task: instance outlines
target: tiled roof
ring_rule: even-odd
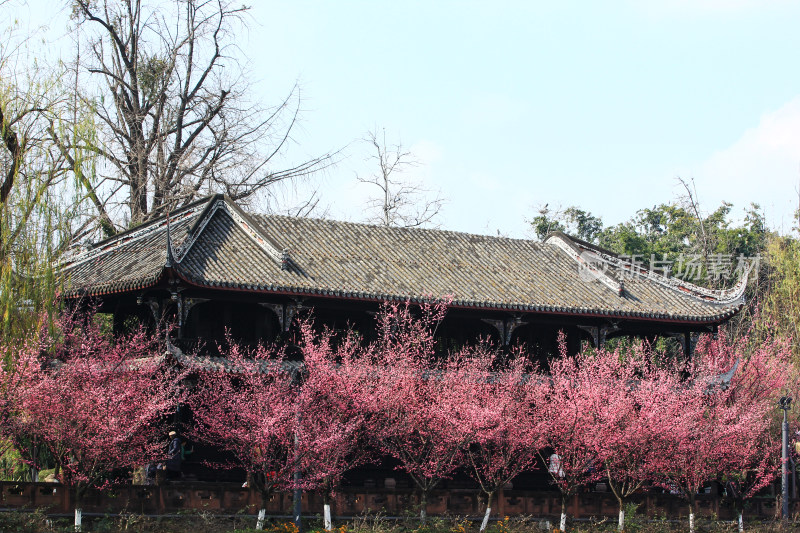
[[[554,234],[544,242],[475,235],[437,230],[393,228],[306,218],[246,215],[230,200],[217,196],[173,214],[169,226],[173,257],[170,265],[178,276],[193,285],[250,291],[367,300],[405,299],[417,300],[450,295],[455,306],[530,312],[607,316],[697,322],[718,322],[731,316],[742,306],[745,278],[731,291],[713,291],[641,271],[610,254],[562,234]],[[63,272],[69,276],[69,294],[126,291],[156,283],[168,261],[167,222],[161,218],[134,232],[102,242],[92,250],[77,255],[65,262]]]
[[[69,252],[61,261],[60,270],[66,281],[66,296],[87,295],[95,295],[141,289],[156,284],[163,272],[167,257],[167,229],[174,242],[182,242],[193,223],[208,205],[208,200],[194,204],[170,216],[169,223],[166,218],[161,218],[96,244],[87,250]]]

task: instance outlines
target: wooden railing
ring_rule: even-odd
[[[151,515],[167,514],[189,510],[203,510],[222,513],[256,512],[261,502],[258,492],[234,484],[222,483],[181,482],[155,486],[125,485],[106,491],[89,491],[82,504],[83,512],[112,513],[124,512]],[[388,516],[401,516],[418,506],[417,494],[411,489],[379,489],[345,488],[338,493],[334,502],[334,513],[340,516],[355,516],[368,511],[381,512]],[[0,508],[43,508],[50,513],[70,513],[73,507],[74,495],[60,484],[0,482]],[[554,492],[513,490],[500,494],[493,508],[498,517],[522,515],[544,518],[557,517],[561,511],[561,494]],[[453,489],[434,492],[427,505],[428,515],[480,516],[483,512],[483,500],[479,491],[471,489]],[[568,501],[567,512],[573,518],[615,518],[618,512],[617,502],[611,493],[587,492],[572,496]],[[638,505],[637,514],[655,518],[679,519],[688,515],[688,506],[684,500],[670,494],[646,493],[631,498]],[[718,496],[698,495],[699,514],[724,520],[734,520],[735,514],[732,502]],[[767,497],[750,500],[746,514],[751,518],[771,519],[776,516],[776,499]],[[273,515],[288,515],[292,509],[293,497],[292,493],[275,493],[270,500],[266,510]],[[302,508],[304,514],[313,515],[321,513],[323,504],[321,496],[313,493],[303,493]],[[800,510],[799,500],[794,500],[791,507],[793,515]]]

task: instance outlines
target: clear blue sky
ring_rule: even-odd
[[[529,1],[282,1],[254,1],[249,32],[241,35],[240,48],[251,57],[250,74],[265,105],[276,102],[299,80],[303,97],[303,122],[295,137],[294,158],[346,146],[341,162],[320,179],[321,195],[333,218],[364,220],[363,201],[368,192],[354,177],[370,172],[368,145],[357,142],[371,128],[385,129],[389,142],[401,141],[423,164],[408,173],[449,199],[438,220],[444,229],[525,237],[527,220],[540,205],[583,207],[612,224],[628,219],[638,209],[673,200],[680,192],[675,177],[694,178],[701,205],[711,211],[724,200],[734,203],[737,216],[751,201],[760,203],[773,227],[788,231],[797,204],[800,172],[800,2],[755,0]]]

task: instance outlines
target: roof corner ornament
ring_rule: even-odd
[[[722,390],[726,390],[729,388],[734,375],[740,364],[740,359],[737,358],[730,370],[724,373],[708,378],[707,383],[708,390],[712,390],[717,387]]]
[[[289,252],[288,248],[284,248],[281,253],[281,270],[284,271],[288,271],[289,269],[289,263],[290,261]]]
[[[165,267],[169,268],[173,267],[175,260],[175,256],[172,244],[171,234],[170,227],[170,214],[168,211],[167,216],[166,244],[167,248]]]
[[[745,292],[748,282],[750,272],[755,268],[755,264],[750,264],[743,272],[741,276],[735,285],[729,289],[719,291],[717,298],[720,303],[735,303],[744,304],[745,296]]]

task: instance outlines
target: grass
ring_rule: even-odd
[[[111,515],[103,517],[84,517],[83,532],[182,533],[254,533],[255,517],[247,515],[221,517],[210,513],[193,512],[165,517],[152,517],[137,515]],[[412,515],[400,520],[390,520],[380,515],[368,514],[346,522],[340,522],[331,533],[478,533],[479,522],[457,517],[433,517],[423,526]],[[0,533],[73,533],[72,519],[66,517],[50,518],[41,510],[0,512]],[[556,523],[532,517],[520,517],[491,522],[487,533],[557,533]],[[647,520],[632,513],[626,523],[625,533],[675,533],[688,531],[688,522],[662,519],[658,520]],[[568,523],[567,533],[616,533],[616,520],[605,520]],[[745,523],[745,530],[752,533],[793,532],[800,533],[800,522],[794,521],[783,527],[776,522]],[[738,530],[733,522],[717,522],[700,520],[697,525],[697,533],[733,533]],[[293,523],[284,519],[273,519],[266,524],[265,532],[270,533],[299,533]],[[325,533],[320,519],[305,519],[303,533]]]

